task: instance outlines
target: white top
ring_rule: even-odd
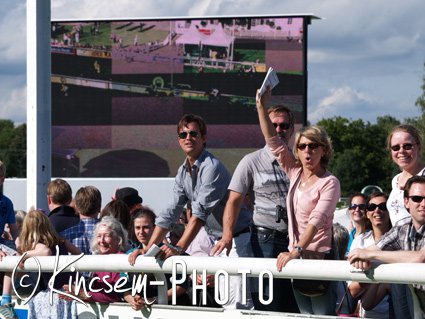
[[[390,217],[392,225],[394,226],[400,221],[406,218],[410,218],[411,217],[409,213],[406,209],[404,205],[404,190],[400,189],[398,185],[398,181],[402,173],[398,173],[392,180],[392,190],[389,196],[387,203],[387,207]],[[424,168],[416,175],[424,175]]]
[[[362,308],[361,312],[363,313],[365,318],[377,318],[384,319],[388,318],[389,314],[389,295],[387,295],[371,310],[367,311]],[[363,249],[376,244],[373,236],[373,232],[370,230],[366,232],[361,234],[355,237],[350,248],[350,252],[351,251],[357,248]]]

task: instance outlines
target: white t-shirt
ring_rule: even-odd
[[[389,296],[387,295],[371,310],[367,311],[363,309],[361,311],[365,318],[389,318]],[[376,244],[373,236],[373,232],[370,230],[366,232],[359,235],[353,240],[350,250],[351,251],[357,248],[363,249]]]
[[[398,180],[402,173],[398,173],[392,180],[392,190],[389,196],[387,203],[387,207],[390,217],[392,225],[394,226],[400,221],[406,218],[410,218],[411,217],[409,213],[406,209],[404,205],[404,190],[400,189],[398,185]],[[425,168],[424,168],[416,175],[423,175]],[[406,220],[402,222],[404,223],[406,221]]]

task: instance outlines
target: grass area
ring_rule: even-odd
[[[167,36],[169,32],[165,30],[159,30],[154,27],[140,32],[138,27],[135,29],[130,26],[126,28],[113,28],[112,32],[115,32],[117,38],[122,38],[124,46],[129,45],[133,45],[135,37],[136,33],[138,37],[138,44],[144,44],[150,42],[159,41],[163,41]],[[135,30],[128,31],[128,29],[133,29]]]
[[[109,48],[112,46],[111,37],[111,32],[115,32],[117,39],[122,38],[124,46],[133,45],[136,34],[138,37],[138,43],[141,44],[157,41],[163,41],[169,33],[167,30],[159,30],[154,27],[148,28],[141,32],[140,32],[138,27],[135,27],[131,24],[125,27],[111,25],[111,23],[100,23],[99,28],[99,33],[95,35],[90,34],[92,25],[84,25],[82,28],[83,31],[80,35],[80,45],[99,46],[105,46]],[[53,37],[62,42],[64,33],[71,33],[73,26],[71,25],[63,25],[59,33]]]
[[[80,44],[84,45],[95,46],[102,46],[111,47],[111,41],[110,37],[111,33],[111,23],[100,23],[99,32],[96,36],[91,34],[91,25],[86,25],[82,27],[83,32],[80,36]],[[64,31],[60,34],[56,35],[56,39],[63,40],[63,33],[68,33],[72,31],[73,26],[69,25],[65,25],[61,31]]]
[[[239,49],[235,48],[234,55],[234,61],[254,62],[258,59],[261,63],[265,63],[265,52],[261,50],[245,49]]]

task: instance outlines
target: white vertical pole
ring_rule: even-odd
[[[38,208],[47,209],[46,187],[51,178],[51,85],[50,81],[51,67],[50,42],[51,26],[50,28],[51,12],[51,0],[27,0],[26,4],[27,10],[27,208],[33,207]]]

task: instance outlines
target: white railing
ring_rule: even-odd
[[[248,258],[176,256],[163,261],[158,260],[153,257],[138,257],[133,267],[128,262],[128,255],[97,255],[77,256],[41,257],[31,258],[26,261],[24,269],[17,267],[20,257],[4,257],[0,264],[0,271],[51,272],[65,267],[63,271],[75,271],[79,272],[98,271],[110,271],[135,273],[154,273],[157,281],[165,281],[164,273],[182,273],[186,276],[192,275],[195,270],[201,275],[204,270],[208,274],[221,274],[236,275],[254,277],[272,276],[274,278],[315,279],[338,281],[350,280],[368,283],[386,282],[388,283],[425,284],[425,264],[415,263],[380,264],[366,272],[359,271],[350,266],[347,261],[312,260],[291,260],[280,273],[276,268],[276,259],[266,258]],[[166,294],[167,286],[158,286],[158,303],[167,304]]]
[[[237,275],[243,272],[250,271],[248,276],[255,277],[263,274],[266,269],[275,278],[316,279],[339,281],[344,280],[350,280],[369,283],[383,282],[416,284],[425,284],[425,264],[419,263],[405,263],[381,264],[366,272],[359,271],[350,266],[347,261],[320,260],[291,260],[280,273],[276,268],[276,259],[270,258],[233,258],[181,256],[175,256],[164,261],[160,261],[152,257],[142,257],[137,258],[135,265],[131,266],[128,262],[128,255],[88,255],[76,260],[79,256],[59,256],[58,263],[58,269],[67,264],[70,265],[63,271],[69,271],[72,265],[77,272],[100,271],[134,272],[161,273],[171,273],[174,263],[185,265],[188,275],[197,270],[199,274],[205,269],[208,274],[214,274],[221,270],[225,270],[230,275]],[[56,256],[43,257],[37,257],[42,271],[47,272],[54,271]],[[11,271],[16,267],[20,257],[13,257],[7,256],[0,263],[0,271]],[[32,272],[39,271],[39,264],[31,257],[25,263],[24,270],[18,268],[17,271],[24,271]]]

